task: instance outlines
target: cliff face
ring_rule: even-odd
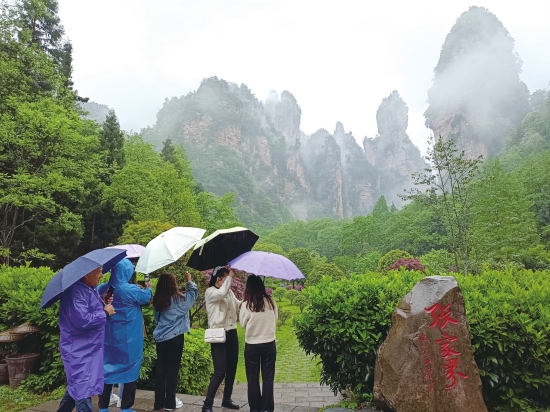
[[[309,137],[300,131],[301,109],[291,93],[284,91],[280,97],[272,91],[262,105],[245,85],[238,86],[216,78],[204,79],[198,90],[182,97],[167,100],[158,114],[155,126],[143,130],[143,137],[160,149],[164,140],[170,138],[174,144],[184,144],[196,181],[201,183],[206,190],[219,194],[235,191],[238,217],[247,225],[261,224],[270,226],[293,218],[309,219],[327,216],[337,218],[350,217],[369,213],[380,195],[398,201],[388,190],[391,181],[393,191],[396,185],[409,183],[405,178],[415,171],[420,155],[406,135],[407,119],[407,107],[396,92],[382,103],[379,116],[379,135],[373,141],[374,149],[362,150],[351,133],[346,133],[342,124],[338,122],[332,135],[323,128]]]
[[[521,59],[513,52],[514,40],[498,19],[484,8],[472,6],[469,10],[461,15],[445,39],[437,66],[434,70],[434,81],[428,95],[430,105],[424,114],[426,119],[426,125],[433,130],[435,136],[455,139],[457,146],[473,157],[481,154],[486,157],[497,154],[503,148],[503,140],[507,130],[519,124],[529,109],[529,91],[519,77],[521,70]]]

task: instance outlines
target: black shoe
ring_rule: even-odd
[[[221,406],[229,409],[233,409],[237,410],[240,409],[240,406],[230,399],[223,399],[222,402]]]
[[[214,399],[210,398],[206,398],[204,401],[203,406],[201,410],[201,412],[213,412],[213,405]]]

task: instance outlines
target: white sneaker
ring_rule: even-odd
[[[118,395],[114,393],[111,393],[110,397],[110,401],[109,406],[111,406],[115,404],[115,403],[119,403],[116,405],[119,407],[121,406],[118,405],[121,401]]]
[[[180,399],[176,397],[176,409],[182,408],[183,407],[183,403]],[[165,411],[171,411],[174,409],[165,408]]]

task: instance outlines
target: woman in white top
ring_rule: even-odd
[[[266,292],[263,282],[259,276],[251,275],[247,279],[243,303],[240,313],[240,322],[245,331],[245,366],[248,384],[248,401],[251,412],[274,412],[274,381],[276,357],[275,328],[278,317],[277,306],[273,300]],[[260,369],[262,376],[262,391],[259,382]]]
[[[214,368],[214,372],[211,378],[202,412],[212,412],[214,398],[221,382],[225,379],[222,407],[233,409],[239,409],[239,405],[232,401],[231,397],[237,368],[239,345],[236,327],[237,321],[237,311],[241,303],[235,296],[231,290],[231,285],[235,272],[227,267],[216,267],[213,272],[208,287],[205,292],[205,301],[209,328],[224,328],[226,332],[226,341],[222,343],[211,343],[211,351]]]

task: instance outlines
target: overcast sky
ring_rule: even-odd
[[[301,129],[309,135],[321,127],[333,132],[336,121],[342,121],[346,132],[351,131],[361,145],[364,136],[373,137],[377,134],[376,111],[382,99],[397,89],[409,107],[409,136],[424,153],[429,132],[424,126],[423,112],[427,106],[426,97],[444,39],[458,17],[472,5],[483,6],[498,17],[516,41],[516,51],[524,62],[521,77],[531,91],[550,86],[550,0],[486,1],[482,3],[459,0],[411,1],[374,1],[273,0],[59,0],[59,14],[74,48],[73,79],[80,95],[115,109],[123,129],[136,131],[155,122],[157,113],[166,97],[181,96],[197,89],[203,77],[217,76],[231,82],[246,84],[260,101],[264,101],[268,91],[291,91],[302,108]]]

